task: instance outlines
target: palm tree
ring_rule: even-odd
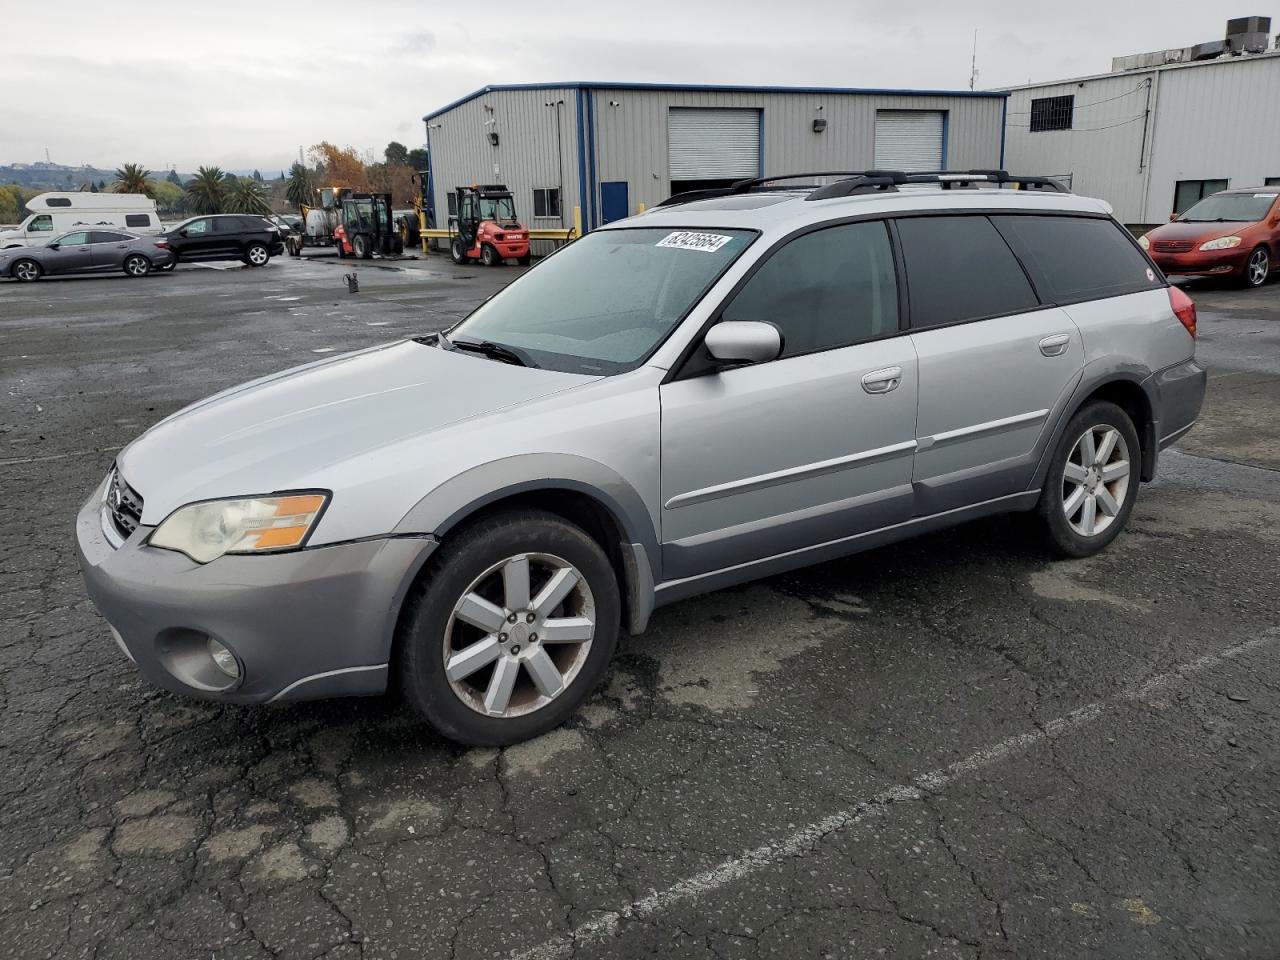
[[[112,191],[117,193],[153,195],[153,187],[150,171],[139,164],[126,163],[115,171],[115,180],[112,186]]]
[[[231,185],[226,195],[224,207],[226,212],[264,216],[270,214],[271,209],[262,186],[253,178],[241,178]]]
[[[228,188],[223,171],[217,166],[207,167],[203,165],[186,185],[186,205],[189,211],[196,214],[212,214],[221,212],[226,199]]]
[[[304,205],[309,205],[313,200],[313,187],[310,173],[302,163],[296,161],[290,168],[286,190],[286,196],[289,203],[294,207],[300,210]]]

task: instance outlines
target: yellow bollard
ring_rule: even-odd
[[[641,201],[637,205],[638,208],[637,211],[638,214],[642,214],[646,211],[646,207],[645,203]]]
[[[580,237],[583,235],[581,209],[579,206],[575,206],[573,219],[574,223],[574,231],[575,237]]]

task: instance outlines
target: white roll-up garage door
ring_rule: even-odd
[[[670,108],[668,121],[670,178],[675,181],[757,177],[760,169],[760,110],[749,109]]]
[[[927,110],[877,110],[875,126],[875,165],[876,169],[912,171],[939,170],[943,168],[944,112]]]

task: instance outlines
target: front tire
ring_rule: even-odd
[[[469,259],[466,254],[462,241],[460,237],[455,237],[451,240],[449,251],[451,260],[456,264],[462,265],[468,263]]]
[[[133,278],[138,278],[143,277],[151,272],[151,263],[146,257],[139,254],[131,254],[123,262],[123,269],[126,274]]]
[[[30,259],[22,259],[13,264],[10,271],[11,276],[22,282],[33,282],[39,279],[43,274],[43,270],[39,263]]]
[[[446,737],[470,745],[504,746],[534,737],[561,725],[593,690],[606,671],[619,634],[621,604],[617,578],[602,548],[580,528],[555,515],[539,511],[513,511],[486,518],[447,541],[432,559],[407,601],[397,638],[400,681],[408,702]]]
[[[268,249],[264,244],[256,243],[249,246],[245,253],[244,262],[252,267],[260,267],[266,265],[270,258],[270,253]]]
[[[1270,254],[1267,247],[1260,245],[1253,250],[1245,264],[1242,279],[1244,286],[1251,288],[1261,287],[1267,280],[1271,267]]]
[[[1057,554],[1076,559],[1100,552],[1118,536],[1130,517],[1137,497],[1142,455],[1137,430],[1125,411],[1110,402],[1095,401],[1082,408],[1070,421],[1061,438],[1042,491],[1038,509],[1052,547]]]

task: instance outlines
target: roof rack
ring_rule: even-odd
[[[727,187],[696,190],[674,195],[656,206],[661,207],[679,205],[699,200],[770,190],[796,190],[797,186],[784,187],[775,185],[780,181],[814,177],[842,177],[838,181],[823,186],[809,185],[799,188],[810,190],[805,200],[822,200],[878,192],[897,192],[899,186],[919,184],[939,184],[943,190],[974,188],[976,183],[1013,184],[1020,189],[1044,189],[1064,193],[1070,192],[1060,183],[1048,177],[1011,174],[1003,170],[975,169],[960,171],[904,171],[896,170],[822,171],[754,178],[738,181]]]

